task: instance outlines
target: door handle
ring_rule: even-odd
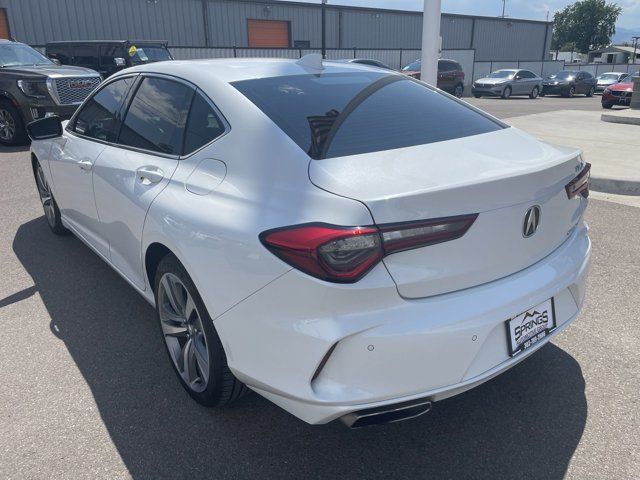
[[[164,177],[164,172],[160,169],[156,167],[150,166],[145,166],[147,167],[142,167],[136,170],[137,178],[140,183],[144,185],[149,185],[157,183],[161,181]]]
[[[85,171],[89,171],[92,169],[93,165],[93,163],[89,160],[81,160],[77,162],[78,167]]]

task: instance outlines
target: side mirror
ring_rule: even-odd
[[[521,80],[522,78],[522,76],[518,75],[517,75],[513,78],[516,80]]]
[[[62,136],[63,129],[60,117],[56,116],[51,116],[36,120],[28,124],[26,128],[28,135],[32,141],[39,140],[43,140],[55,138]]]
[[[115,57],[114,60],[116,67],[125,67],[126,65],[126,61],[124,58],[120,57]]]
[[[54,64],[58,65],[62,65],[62,64],[59,59],[55,58],[50,58],[50,59]]]

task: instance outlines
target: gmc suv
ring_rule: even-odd
[[[25,143],[27,139],[25,126],[33,120],[55,115],[65,119],[70,118],[78,106],[101,82],[101,77],[97,72],[86,68],[58,65],[28,45],[8,40],[0,40],[0,145],[15,145]]]

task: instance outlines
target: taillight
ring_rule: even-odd
[[[459,238],[466,233],[477,217],[477,214],[438,219],[361,227],[346,227],[315,223],[279,228],[263,232],[259,237],[264,246],[281,259],[290,265],[310,275],[328,281],[342,283],[352,283],[358,281],[386,255],[405,250],[422,247]]]
[[[589,188],[590,172],[591,164],[587,162],[585,166],[581,171],[571,182],[566,185],[565,189],[569,199],[574,197],[579,194],[586,198],[589,196]]]

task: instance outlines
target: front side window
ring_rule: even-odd
[[[124,145],[151,151],[175,155],[179,155],[182,151],[183,136],[189,108],[194,92],[192,88],[182,83],[157,77],[146,77],[141,83],[132,101],[124,121],[118,143]]]
[[[117,115],[128,92],[136,77],[127,77],[110,83],[95,94],[82,108],[77,116],[73,127],[73,131],[87,137],[109,142],[114,142],[117,136],[120,124]]]
[[[74,64],[78,66],[95,69],[98,67],[98,61],[97,50],[96,46],[92,45],[77,45],[74,50]]]
[[[106,68],[111,68],[116,66],[115,58],[125,58],[124,48],[120,45],[104,45],[99,48],[100,56],[100,63],[101,67]]]
[[[225,125],[216,113],[213,108],[201,93],[197,92],[193,100],[189,114],[185,135],[184,148],[184,153],[189,154],[209,143],[224,133],[225,129]]]
[[[68,47],[62,46],[55,46],[47,48],[47,56],[51,58],[57,59],[61,64],[66,65],[71,63],[71,57],[70,52]]]
[[[231,84],[260,109],[312,158],[319,159],[394,149],[454,139],[499,130],[503,126],[463,104],[403,75],[382,72],[327,73],[318,75],[301,75],[263,78],[239,81]]]

